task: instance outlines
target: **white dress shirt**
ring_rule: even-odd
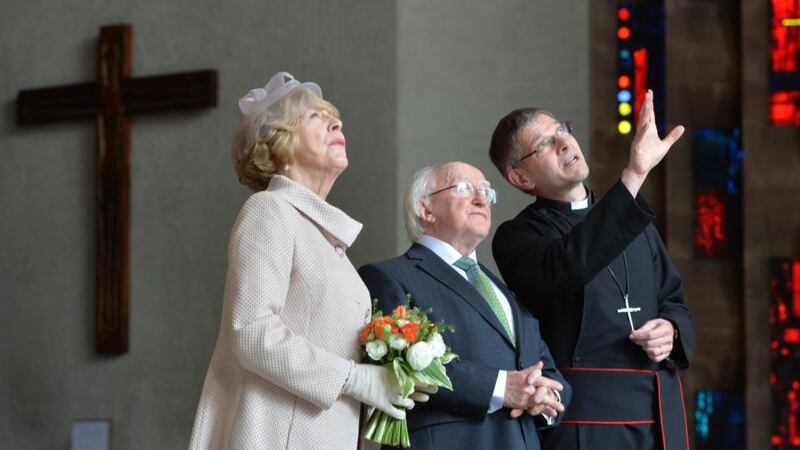
[[[433,252],[464,278],[468,282],[468,277],[465,271],[453,265],[457,261],[463,256],[453,247],[449,244],[436,238],[426,235],[422,235],[417,241],[417,243],[424,246]],[[499,370],[488,412],[490,414],[501,409],[503,405],[507,374],[505,370]],[[513,334],[514,332],[514,319],[510,304],[507,298],[490,278],[493,288]],[[474,251],[467,256],[477,262],[476,252]]]

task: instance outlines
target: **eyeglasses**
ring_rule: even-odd
[[[463,198],[474,196],[476,192],[480,193],[492,206],[497,203],[497,192],[487,184],[483,184],[477,187],[471,183],[466,181],[461,181],[431,193],[426,196],[429,197],[448,190],[453,190],[455,196]]]
[[[558,136],[571,135],[573,130],[572,121],[565,121],[560,124],[555,133],[542,139],[534,148],[532,151],[521,158],[511,165],[512,168],[524,160],[532,156],[542,154],[552,149],[555,144],[555,138]]]

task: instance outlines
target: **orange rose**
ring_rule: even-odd
[[[375,333],[375,336],[377,340],[383,340],[383,332],[384,332],[383,328],[383,324],[379,321],[376,325],[374,329]]]
[[[401,319],[405,319],[406,317],[406,309],[404,305],[400,305],[396,307],[394,311],[394,315],[395,315]]]
[[[362,341],[366,341],[369,337],[369,335],[373,327],[373,322],[369,322],[365,327],[363,331],[360,333],[359,338]]]
[[[375,335],[377,339],[382,340],[384,335],[384,325],[389,324],[387,325],[393,326],[393,320],[389,317],[385,316],[375,321]]]
[[[414,322],[410,322],[402,328],[402,332],[404,337],[409,343],[413,343],[417,341],[419,337],[418,333],[420,328],[420,324]]]

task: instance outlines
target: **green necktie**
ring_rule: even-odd
[[[478,291],[488,304],[498,319],[505,330],[513,345],[514,342],[514,336],[508,322],[507,317],[501,306],[500,302],[495,292],[491,281],[474,260],[466,256],[464,256],[452,264],[466,272],[469,281]]]

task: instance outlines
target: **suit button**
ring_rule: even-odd
[[[580,362],[581,360],[580,356],[575,356],[573,359],[573,365],[577,366]]]

